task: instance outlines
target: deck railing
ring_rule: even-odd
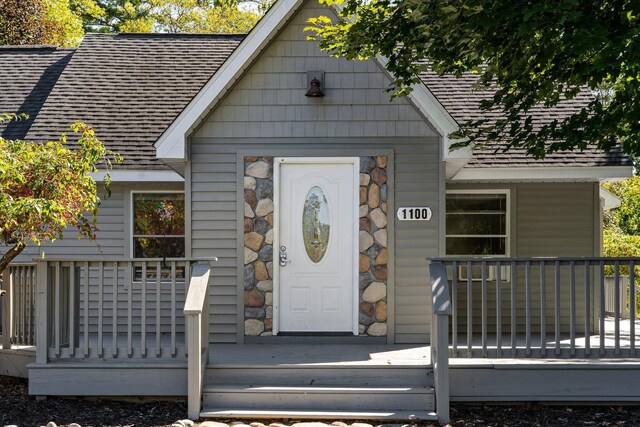
[[[35,320],[36,316],[35,302],[36,296],[36,263],[13,263],[3,272],[2,283],[2,340],[3,348],[7,349],[13,346],[34,346],[36,342]]]
[[[450,287],[452,316],[451,331],[451,356],[484,357],[597,358],[613,358],[636,357],[636,339],[638,290],[636,283],[640,258],[439,258],[430,260],[431,275],[435,274]],[[625,304],[630,308],[628,319],[623,319],[623,313],[627,311]],[[606,282],[613,282],[613,290],[607,289]],[[607,313],[606,305],[611,306],[613,313]]]
[[[205,367],[209,357],[209,299],[208,284],[210,273],[210,265],[201,263],[194,266],[184,308],[184,313],[187,319],[188,361],[188,415],[190,419],[198,419],[200,413]]]
[[[93,358],[112,359],[124,358],[147,359],[178,359],[186,357],[185,320],[183,310],[192,267],[199,259],[101,259],[72,260],[52,259],[38,262],[37,269],[38,344],[36,358],[39,364],[61,359],[89,359]]]

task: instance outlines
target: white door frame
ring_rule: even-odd
[[[289,164],[352,164],[354,171],[354,183],[355,196],[353,202],[354,206],[353,231],[353,239],[354,245],[352,271],[353,284],[352,296],[353,300],[352,309],[353,334],[358,336],[359,330],[359,226],[359,177],[360,161],[359,157],[275,157],[273,174],[274,192],[274,221],[273,228],[274,232],[273,249],[273,321],[272,331],[274,335],[278,335],[279,329],[280,280],[279,250],[280,246],[279,226],[280,186],[280,165],[284,163]]]

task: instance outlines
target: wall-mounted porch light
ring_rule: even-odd
[[[307,75],[308,89],[305,96],[310,97],[321,97],[325,96],[324,91],[324,72],[319,71],[317,72],[308,72]]]

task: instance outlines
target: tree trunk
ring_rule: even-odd
[[[2,274],[8,266],[12,260],[16,257],[26,248],[26,244],[22,241],[20,241],[17,243],[0,258],[0,277],[2,277]]]

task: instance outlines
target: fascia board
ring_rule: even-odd
[[[633,176],[633,168],[630,166],[595,166],[591,167],[529,167],[507,168],[496,167],[490,168],[462,168],[449,182],[520,182],[525,181],[529,182],[533,181],[538,182],[581,182],[588,181],[593,182],[619,180]]]
[[[109,174],[112,182],[125,182],[148,183],[183,183],[185,179],[176,172],[172,170],[139,170],[117,169],[109,171]],[[91,175],[95,181],[102,182],[107,172],[105,171],[99,171]]]
[[[459,130],[459,124],[449,113],[428,88],[424,83],[411,85],[412,90],[408,97],[410,101],[436,130],[442,137],[442,160],[446,162],[447,160],[452,159],[462,160],[467,162],[473,158],[471,147],[466,147],[451,151],[451,147],[456,141],[449,139],[450,134]],[[376,60],[391,79],[392,77],[386,67],[388,63],[388,58],[377,54]]]

